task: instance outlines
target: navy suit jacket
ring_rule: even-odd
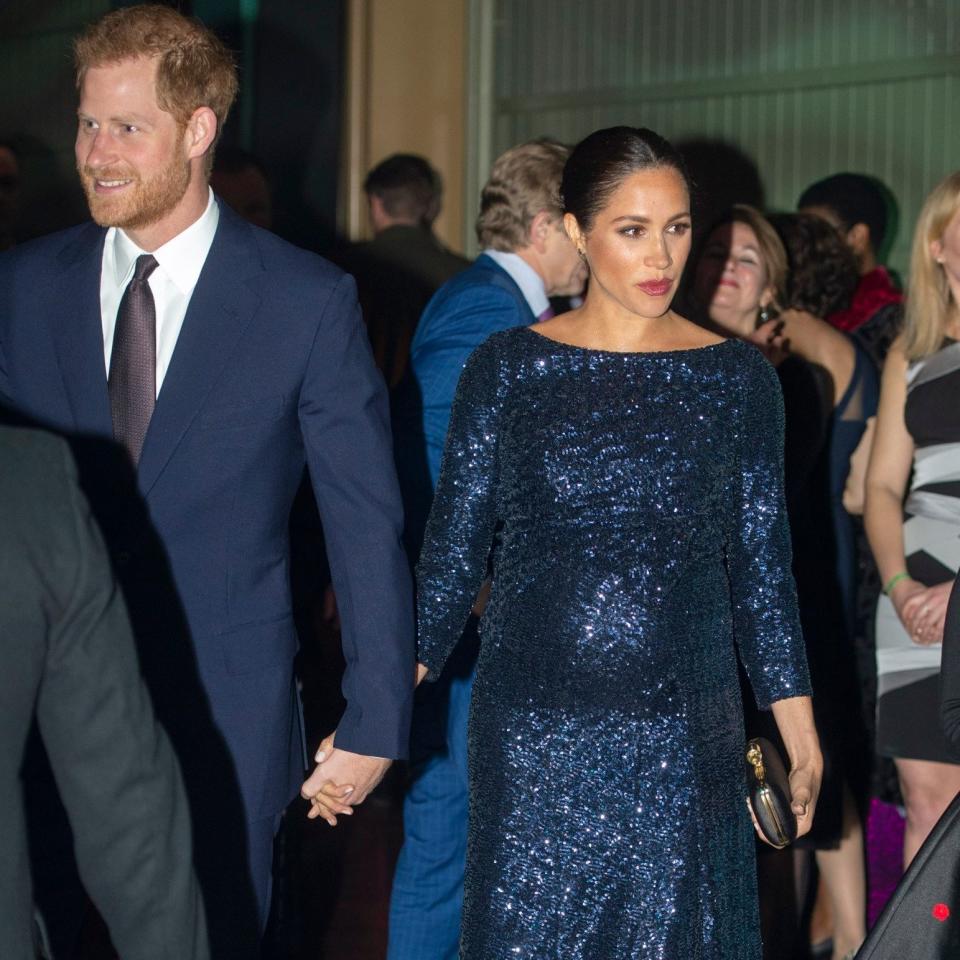
[[[409,370],[394,402],[395,434],[397,438],[397,458],[407,518],[405,539],[412,563],[416,560],[438,475],[455,392],[463,368],[471,353],[494,332],[516,326],[533,324],[536,319],[518,285],[492,258],[482,254],[469,267],[446,282],[430,300],[419,322],[411,347]]]
[[[426,306],[411,347],[411,365],[423,402],[422,421],[432,485],[436,484],[454,396],[461,372],[470,354],[494,332],[516,326],[533,324],[536,320],[519,287],[505,270],[487,255],[481,255],[469,268],[445,283]]]
[[[292,671],[296,644],[288,572],[288,517],[306,462],[320,511],[343,628],[345,712],[338,729],[338,748],[397,759],[406,753],[414,663],[412,592],[401,544],[402,511],[392,458],[385,388],[374,365],[356,301],[354,280],[323,260],[243,221],[221,203],[218,229],[195,290],[149,427],[136,475],[113,441],[103,350],[99,287],[105,231],[90,223],[21,246],[0,257],[0,393],[13,408],[71,438],[82,482],[106,536],[134,621],[146,679],[189,777],[193,747],[196,771],[216,779],[201,750],[200,728],[209,720],[232,762],[249,820],[267,817],[283,809],[303,776],[303,753]]]

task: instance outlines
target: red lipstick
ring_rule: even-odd
[[[666,295],[672,287],[673,283],[672,279],[664,279],[653,281],[647,281],[636,285],[651,297],[661,297]]]

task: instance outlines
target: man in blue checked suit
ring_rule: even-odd
[[[563,228],[559,186],[568,148],[550,141],[535,141],[510,149],[496,161],[482,195],[477,230],[483,253],[469,268],[443,285],[425,309],[412,344],[409,376],[401,387],[395,405],[396,454],[407,515],[405,539],[412,562],[417,557],[440,465],[451,407],[460,373],[471,352],[495,331],[530,324],[551,315],[548,296],[580,294],[587,274]],[[453,960],[457,957],[467,833],[468,797],[466,753],[468,712],[476,650],[476,621],[473,617],[438,683],[421,685],[411,737],[411,780],[404,806],[405,837],[395,875],[390,909],[388,960]],[[481,596],[474,613],[483,613]]]

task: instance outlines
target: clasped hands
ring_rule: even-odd
[[[910,578],[897,583],[891,594],[891,599],[902,623],[914,643],[921,645],[932,645],[942,642],[947,607],[953,583],[951,581],[928,587]]]
[[[383,778],[391,763],[391,759],[361,755],[338,749],[334,746],[335,732],[323,740],[315,756],[317,767],[301,787],[301,796],[312,804],[307,816],[311,819],[321,817],[332,826],[336,826],[338,815],[352,815],[354,807],[362,803]]]
[[[301,787],[301,796],[312,804],[307,816],[311,819],[321,817],[332,826],[337,826],[337,815],[352,815],[354,807],[362,803],[383,778],[393,761],[385,758],[366,756],[335,748],[335,731],[322,741],[315,756],[317,767]],[[416,664],[415,685],[419,685],[429,672],[424,664]]]

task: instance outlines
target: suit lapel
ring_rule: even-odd
[[[52,329],[59,368],[77,432],[112,436],[112,424],[105,367],[100,300],[100,282],[103,248],[106,231],[92,224],[60,253],[61,272],[57,280],[59,291],[56,301],[64,305],[62,317],[54,318]]]
[[[263,269],[250,227],[221,203],[217,232],[189,304],[170,364],[164,379],[144,443],[138,470],[138,484],[144,496],[149,492],[193,421],[232,354],[232,349],[257,310],[260,299],[251,280]]]

